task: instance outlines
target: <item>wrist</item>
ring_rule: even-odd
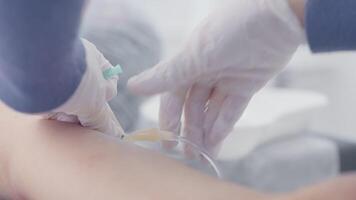
[[[305,5],[307,0],[289,0],[289,3],[292,10],[299,20],[302,26],[304,27],[305,21]]]

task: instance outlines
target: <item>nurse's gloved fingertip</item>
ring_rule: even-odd
[[[178,124],[174,126],[170,126],[169,124],[164,123],[163,124],[161,120],[160,126],[160,130],[165,131],[171,132],[172,133],[178,137],[179,137],[180,133],[180,131],[181,123],[178,123]],[[162,143],[162,147],[166,150],[171,150],[178,146],[179,142],[178,141],[174,141],[175,139],[176,138],[172,138],[172,141],[163,141]]]
[[[196,150],[190,146],[186,145],[184,148],[184,154],[186,159],[191,160],[195,160],[199,158],[200,156],[200,154],[196,151],[198,150]]]
[[[140,80],[138,76],[133,76],[135,77],[130,78],[127,84],[128,89],[133,93],[136,94],[140,94],[142,91],[142,85],[139,80]]]
[[[210,146],[214,146],[218,144],[220,139],[219,135],[217,134],[211,133],[213,134],[210,134],[207,138],[205,142],[206,145],[212,147]]]
[[[209,154],[211,156],[216,159],[220,151],[222,146],[223,140],[219,134],[215,134],[213,133],[211,134],[205,138],[204,145],[204,146],[206,150]]]
[[[127,84],[127,86],[130,91],[131,92],[138,95],[143,95],[148,96],[157,94],[165,91],[164,87],[165,85],[163,82],[158,79],[154,77],[148,78],[146,77],[145,73],[134,77],[130,78]]]

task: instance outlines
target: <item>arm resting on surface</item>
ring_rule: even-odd
[[[146,199],[158,200],[163,199],[207,199],[229,199],[233,196],[237,199],[256,198],[260,196],[246,189],[227,183],[221,182],[207,176],[203,175],[159,154],[138,148],[129,144],[125,144],[96,132],[72,125],[40,120],[36,118],[12,112],[0,105],[0,130],[7,130],[1,132],[0,141],[7,141],[4,145],[11,154],[8,167],[11,172],[10,180],[12,191],[27,199],[46,200],[72,200],[82,199],[91,200],[104,199],[108,200],[113,199],[137,200]]]
[[[159,154],[124,143],[94,131],[87,130],[77,126],[50,121],[41,120],[32,116],[27,116],[11,111],[0,103],[0,193],[7,199],[48,200],[76,200],[80,199],[91,200],[103,199],[108,200],[115,200],[119,199],[128,200],[195,200],[199,199],[208,200],[290,200],[333,200],[337,199],[352,200],[356,199],[356,177],[352,175],[339,178],[319,185],[295,192],[281,195],[268,195],[252,191],[243,187],[220,181],[197,172]]]

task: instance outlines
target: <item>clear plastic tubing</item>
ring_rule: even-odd
[[[199,152],[201,156],[203,156],[206,161],[208,161],[212,168],[215,172],[217,177],[220,179],[224,178],[223,177],[221,172],[214,160],[207,152],[198,146],[198,145],[183,137],[176,137],[176,140],[172,140],[174,141],[187,144],[188,145],[192,147],[198,152]]]
[[[121,139],[125,141],[136,142],[142,141],[151,142],[155,142],[170,141],[177,142],[183,144],[188,145],[198,152],[210,165],[215,172],[217,177],[220,179],[223,179],[223,176],[219,168],[214,160],[210,154],[206,151],[193,142],[181,136],[178,136],[170,132],[162,131],[155,129],[149,129],[151,130],[142,131],[140,132],[122,136]]]

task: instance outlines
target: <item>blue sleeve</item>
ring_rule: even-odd
[[[82,11],[85,0],[0,0],[0,97],[2,101],[11,107],[19,111],[29,113],[37,113],[51,110],[61,105],[68,100],[75,91],[79,84],[86,68],[85,57],[85,51],[78,37],[78,31],[80,24]]]
[[[308,41],[312,51],[317,52],[342,51],[356,50],[356,0],[308,0],[306,7],[306,29]]]

